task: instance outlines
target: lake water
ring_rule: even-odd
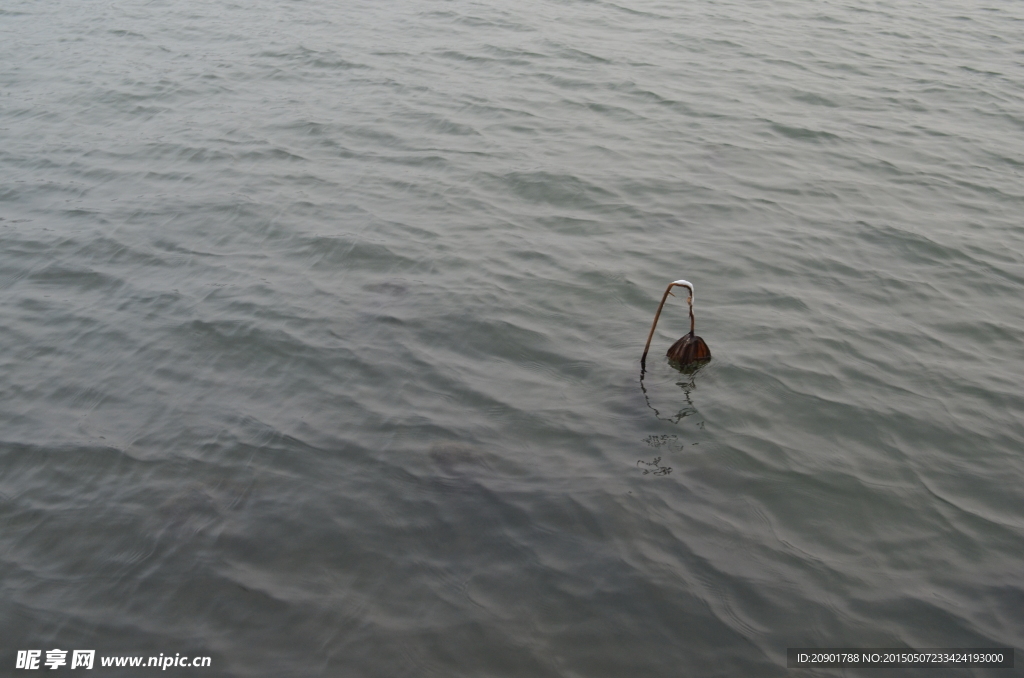
[[[0,663],[13,674],[18,650],[95,649],[97,658],[122,654],[211,656],[210,668],[171,668],[162,675],[419,677],[786,676],[786,647],[1015,647],[1024,633],[1024,4],[1002,0],[956,2],[571,0],[473,1],[177,0],[5,1],[0,11]],[[697,328],[715,357],[696,373],[677,372],[663,354],[688,328],[685,296],[669,297],[641,383],[639,356],[664,285],[680,277],[694,282]],[[1008,675],[1021,670],[926,668],[899,675]],[[879,675],[834,668],[799,675]]]

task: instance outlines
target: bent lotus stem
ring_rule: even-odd
[[[694,334],[695,322],[693,311],[693,305],[694,289],[692,283],[685,280],[678,280],[669,284],[658,307],[649,333],[641,360],[642,370],[645,370],[645,362],[657,323],[667,298],[671,293],[671,289],[675,286],[682,286],[688,288],[689,292],[688,298],[690,322],[690,333]]]

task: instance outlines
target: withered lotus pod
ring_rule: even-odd
[[[710,349],[701,337],[695,335],[694,329],[695,321],[693,310],[693,300],[694,294],[693,285],[685,280],[677,280],[668,285],[655,315],[647,340],[641,361],[642,370],[645,370],[646,358],[655,329],[663,307],[674,286],[682,286],[688,288],[689,292],[688,299],[690,323],[690,332],[678,340],[669,348],[667,355],[670,360],[684,366],[700,362],[705,362],[711,359]]]

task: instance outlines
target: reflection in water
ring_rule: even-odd
[[[647,405],[655,414],[656,418],[678,425],[685,418],[698,414],[698,410],[694,404],[691,394],[696,387],[695,380],[697,374],[705,363],[677,369],[686,377],[675,384],[682,388],[685,400],[687,405],[678,411],[675,415],[668,417],[662,416],[659,410],[652,405],[645,385],[643,371],[641,375],[640,384]],[[658,448],[664,448],[673,451],[681,451],[685,446],[676,435],[664,434],[662,435],[651,435],[644,438],[644,442],[651,447]],[[643,475],[665,476],[671,473],[672,468],[661,463],[663,457],[659,456],[648,462],[642,459],[637,461],[637,466],[641,468]],[[697,428],[704,429],[704,420],[696,423]]]
[[[688,378],[675,384],[682,388],[687,405],[672,416],[668,417],[662,416],[659,410],[651,404],[650,398],[644,383],[643,373],[641,374],[640,385],[647,405],[655,414],[656,418],[678,425],[682,419],[699,413],[693,402],[691,394],[696,387],[695,380],[697,374],[706,363],[685,367],[678,370]],[[703,419],[695,425],[701,429],[705,428]]]
[[[678,442],[678,436],[674,435],[661,435],[659,436],[651,435],[643,440],[645,443],[652,447],[659,448],[669,446],[676,449],[682,449],[683,446]]]
[[[663,476],[667,475],[673,471],[671,467],[661,465],[662,457],[656,457],[650,462],[642,460],[637,460],[637,467],[642,465],[648,467],[642,469],[643,475],[651,474],[657,476]]]

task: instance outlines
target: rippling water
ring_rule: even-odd
[[[1024,5],[1012,2],[777,2],[594,0],[328,2],[324,0],[8,2],[0,10],[0,469],[0,661],[11,670],[16,649],[95,649],[98,654],[209,654],[213,667],[179,676],[783,676],[786,646],[1019,646],[1024,634],[1024,313]],[[697,326],[715,359],[692,375],[675,371],[662,356],[688,325],[684,298],[669,299],[641,383],[638,357],[664,284],[681,276],[696,283]],[[919,675],[984,675],[984,671],[921,669]]]

